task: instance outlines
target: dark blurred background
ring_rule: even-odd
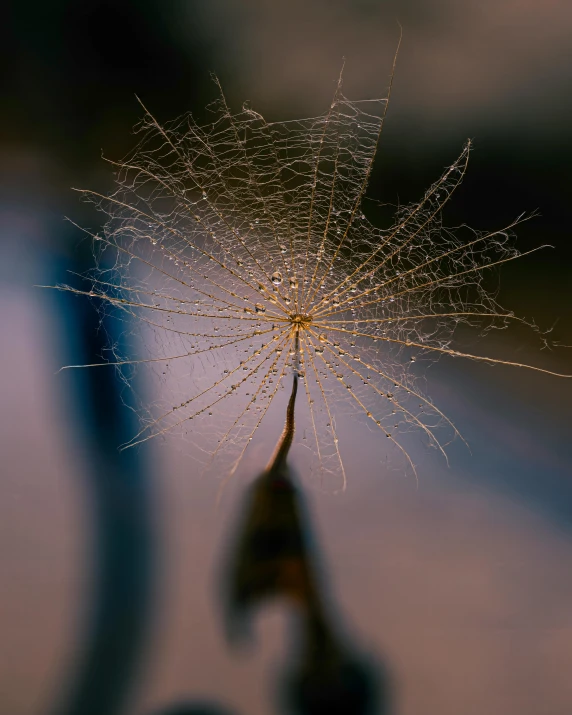
[[[79,202],[71,186],[108,191],[112,178],[100,155],[118,159],[133,146],[132,128],[140,114],[136,93],[161,121],[190,109],[200,119],[215,92],[208,73],[216,72],[234,109],[246,99],[269,120],[320,114],[328,106],[343,57],[347,59],[344,92],[352,99],[384,95],[401,22],[404,32],[389,114],[368,195],[391,202],[414,200],[458,154],[467,136],[476,142],[467,177],[446,211],[445,223],[497,229],[524,211],[539,210],[540,216],[518,228],[518,245],[523,251],[546,242],[554,246],[502,268],[500,304],[552,330],[551,340],[572,346],[570,199],[572,192],[572,7],[567,0],[316,0],[281,3],[256,0],[69,1],[5,3],[1,15],[2,81],[0,231],[2,394],[0,505],[0,711],[17,715],[53,713],[152,713],[183,699],[206,698],[239,713],[272,713],[272,683],[284,659],[285,617],[277,606],[263,610],[257,649],[239,658],[227,650],[218,619],[213,577],[244,481],[215,509],[217,485],[199,479],[187,454],[156,448],[118,455],[116,448],[135,427],[113,375],[55,374],[62,365],[89,361],[103,351],[107,339],[92,306],[34,286],[51,285],[91,266],[91,246],[64,216],[96,231],[100,218]],[[357,640],[382,657],[393,673],[398,714],[564,715],[572,711],[572,687],[568,673],[572,655],[572,382],[534,373],[443,360],[430,371],[430,393],[471,442],[472,454],[454,444],[450,468],[418,446],[419,490],[370,450],[371,434],[348,430],[349,491],[338,497],[312,490],[310,504],[333,591]],[[535,337],[520,332],[493,338],[494,355],[572,373],[572,347],[544,351]],[[265,453],[252,450],[252,477],[264,466]]]

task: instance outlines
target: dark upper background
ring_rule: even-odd
[[[477,227],[494,227],[522,212],[539,208],[542,217],[519,230],[523,249],[544,241],[557,246],[519,265],[515,272],[528,287],[515,300],[539,319],[570,318],[570,300],[566,300],[565,280],[570,254],[568,207],[571,190],[569,123],[572,116],[572,52],[570,38],[572,11],[564,0],[540,4],[524,0],[480,3],[445,0],[392,2],[316,0],[310,3],[235,2],[218,0],[206,3],[178,1],[56,2],[46,3],[10,3],[3,12],[2,195],[7,212],[19,215],[41,210],[55,225],[63,214],[78,215],[77,200],[69,186],[105,186],[109,179],[99,154],[118,158],[132,146],[130,131],[140,112],[133,95],[138,93],[160,118],[168,119],[191,108],[199,118],[213,92],[208,71],[216,71],[233,106],[247,99],[261,112],[274,119],[320,113],[328,103],[343,55],[347,58],[345,93],[354,98],[383,95],[398,34],[397,19],[404,26],[404,41],[399,58],[392,105],[370,194],[389,201],[414,199],[455,155],[467,137],[474,138],[476,147],[464,187],[446,211],[451,224],[463,220]],[[48,240],[59,250],[74,251],[78,244],[71,232],[53,229]],[[511,289],[513,272],[509,269],[505,288]]]
[[[213,93],[208,71],[218,73],[232,107],[247,99],[269,119],[320,114],[328,104],[343,56],[347,57],[345,91],[350,98],[384,95],[400,22],[404,29],[391,106],[369,194],[388,201],[416,199],[471,136],[476,144],[464,185],[447,208],[446,221],[493,229],[524,211],[539,210],[541,216],[517,230],[522,251],[545,242],[555,246],[507,267],[502,273],[501,304],[554,329],[553,339],[572,344],[570,211],[572,143],[572,7],[567,0],[403,0],[316,0],[308,2],[130,0],[53,2],[8,3],[2,11],[2,79],[0,284],[3,294],[3,430],[5,531],[2,546],[12,578],[7,600],[11,655],[1,654],[7,675],[2,696],[16,715],[41,715],[40,698],[64,677],[54,664],[71,657],[84,572],[80,568],[89,504],[76,480],[60,476],[81,471],[82,453],[69,434],[68,406],[52,373],[65,360],[58,346],[66,330],[50,298],[39,297],[32,284],[53,282],[59,266],[88,260],[89,248],[62,216],[93,226],[98,219],[85,211],[70,186],[108,189],[111,180],[99,153],[116,158],[131,148],[139,95],[161,120],[191,109],[199,119]],[[459,680],[468,684],[466,696],[489,713],[565,713],[572,707],[570,685],[558,668],[570,655],[571,615],[564,605],[572,586],[558,580],[563,561],[570,556],[570,386],[520,374],[467,372],[456,365],[440,368],[443,401],[469,426],[476,456],[458,463],[458,472],[491,490],[468,497],[457,483],[430,479],[423,499],[389,486],[377,513],[370,512],[379,495],[367,480],[338,506],[318,505],[335,573],[356,585],[341,587],[353,619],[376,634],[378,593],[383,593],[394,627],[380,637],[406,685],[401,712],[406,715],[424,701],[427,713],[471,712],[444,693],[443,675],[464,659]],[[203,656],[176,644],[181,623],[158,626],[159,655],[141,702],[160,703],[199,680],[216,689],[218,670],[227,673],[229,691],[248,700],[257,671],[236,674],[214,647]],[[511,641],[465,632],[463,644],[443,635],[454,609],[435,615],[447,589],[437,590],[427,612],[410,594],[426,590],[428,581],[444,584],[466,570],[466,594],[475,594],[475,612],[519,614],[528,623],[537,613],[562,613],[557,625],[542,623],[533,637],[516,617]],[[175,476],[159,500],[168,524],[186,524],[198,500],[210,506],[212,495]],[[181,525],[165,537],[167,593],[179,579],[180,558],[194,560],[199,584],[212,566],[207,555],[179,546],[189,537]],[[547,664],[541,689],[555,699],[549,709],[525,689],[531,672],[541,672],[540,661],[517,660],[502,685],[494,681],[494,669],[504,672],[517,652],[539,653]],[[384,577],[369,577],[380,512],[392,534],[394,549],[379,560],[380,570],[392,563],[392,591],[386,591]],[[539,357],[523,337],[512,347],[561,372],[571,371],[571,348]],[[411,614],[420,628],[439,628],[445,647],[429,658],[420,657]],[[192,589],[189,583],[170,604],[185,627]],[[25,621],[46,629],[24,662]],[[445,525],[462,543],[457,555],[444,540],[430,541],[436,525]],[[63,606],[42,619],[34,593]],[[433,571],[423,581],[424,548],[428,548]],[[363,521],[364,542],[353,533],[351,518]],[[527,563],[515,578],[505,564]],[[356,565],[355,552],[364,553],[362,571]],[[471,619],[457,604],[460,624]],[[531,511],[515,516],[513,502]],[[504,566],[496,568],[496,553],[504,553]],[[214,536],[199,519],[205,540]],[[535,592],[528,607],[522,593]]]

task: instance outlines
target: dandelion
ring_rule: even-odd
[[[233,114],[215,77],[220,97],[210,106],[211,122],[199,125],[190,114],[161,125],[146,107],[137,130],[141,139],[132,154],[115,163],[117,189],[108,197],[86,189],[80,192],[109,216],[103,233],[93,237],[98,261],[87,291],[59,286],[129,314],[129,326],[140,325],[140,340],[147,354],[139,360],[117,358],[102,364],[115,365],[128,380],[125,370],[144,369],[158,382],[158,402],[147,406],[140,431],[127,446],[178,432],[188,437],[206,467],[215,465],[232,475],[291,375],[299,377],[305,430],[299,430],[321,475],[336,475],[344,487],[343,441],[336,424],[341,412],[350,408],[414,467],[402,437],[414,427],[445,456],[445,441],[459,435],[455,426],[424,393],[419,382],[421,362],[442,355],[540,370],[520,363],[464,353],[454,346],[454,331],[461,323],[488,329],[523,321],[500,307],[483,282],[484,273],[522,255],[512,245],[512,229],[527,217],[521,216],[504,229],[486,232],[444,226],[441,212],[463,179],[471,147],[470,142],[416,203],[398,209],[390,226],[378,227],[367,216],[366,192],[387,111],[391,86],[386,98],[352,102],[343,94],[341,73],[329,109],[321,117],[270,123],[247,105]]]

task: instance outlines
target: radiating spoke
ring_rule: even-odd
[[[342,476],[342,491],[345,491],[347,484],[347,479],[345,469],[338,445],[339,441],[336,432],[334,422],[334,418],[329,405],[324,388],[320,379],[318,370],[316,366],[311,352],[307,349],[306,353],[314,375],[315,380],[321,394],[322,400],[326,408],[329,420],[328,426],[333,438],[334,445]]]
[[[341,302],[337,308],[336,312],[340,312],[344,307],[361,299],[397,281],[403,281],[408,275],[417,273],[424,268],[460,251],[466,251],[476,244],[490,239],[496,235],[503,234],[526,219],[521,216],[503,229],[482,236],[468,243],[460,245],[444,253],[434,257],[425,262],[378,285]],[[472,267],[466,271],[442,277],[425,283],[404,292],[408,292],[435,285],[439,282],[457,277],[472,272],[487,269],[504,262],[510,261],[546,247],[540,246],[526,253],[518,254],[494,263],[486,263],[482,265]],[[371,302],[373,303],[390,300],[405,293],[386,294]],[[334,314],[321,311],[315,311],[315,316]],[[338,297],[348,292],[352,287],[348,287],[348,289],[338,293]],[[358,307],[365,307],[371,303],[362,303]]]
[[[385,398],[387,393],[384,393],[378,388],[365,376],[340,355],[336,353],[330,341],[328,339],[321,341],[332,356],[342,364],[353,374],[376,393],[378,397]],[[428,435],[431,444],[438,448],[448,464],[448,458],[441,444],[435,435],[419,418],[406,408],[393,395],[392,404],[394,405],[414,423]],[[389,378],[389,376],[378,370],[373,368],[376,374],[386,380],[391,384],[395,385],[399,384]],[[366,415],[380,426],[374,415],[367,409],[365,409]],[[317,340],[318,336],[314,331],[310,330],[310,334]],[[416,395],[413,391],[409,389],[409,391]],[[361,364],[361,358],[359,364]]]
[[[286,357],[276,381],[276,384],[261,414],[252,430],[244,441],[244,445],[238,457],[237,457],[227,475],[221,484],[217,497],[217,502],[220,497],[225,486],[235,473],[239,466],[252,439],[265,417],[276,394],[285,374],[287,363],[287,359]],[[292,342],[292,337],[290,340],[290,345]]]
[[[361,205],[371,173],[382,133],[389,104],[397,60],[402,38],[401,32],[394,56],[387,96],[385,101],[383,113],[380,119],[378,128],[370,158],[367,164],[360,187],[352,207],[349,218],[342,236],[332,258],[327,267],[317,287],[316,292],[320,289],[327,274],[338,258],[341,249],[347,237],[358,210],[361,210]],[[344,282],[352,279],[353,273]]]
[[[558,373],[539,367],[523,363],[491,358],[486,356],[480,356],[448,348],[433,346],[426,343],[419,343],[407,340],[401,340],[384,336],[375,336],[375,340],[397,344],[407,347],[413,347],[425,351],[433,351],[449,355],[455,357],[463,357],[482,362],[525,368],[555,376],[568,378],[572,375]],[[345,329],[328,325],[327,322],[317,326],[355,336],[372,338],[371,334],[364,333]]]
[[[210,345],[205,348],[189,351],[183,354],[144,359],[130,359],[97,363],[65,366],[59,369],[61,370],[76,368],[85,368],[111,366],[133,365],[160,362],[168,362],[174,360],[187,358],[195,355],[229,347],[245,340],[265,334],[273,331],[270,330],[248,334],[242,337],[227,336],[235,338],[227,342],[216,345]],[[217,337],[221,338],[225,336],[209,336],[201,335],[201,337]]]
[[[177,406],[166,412],[152,422],[148,424],[129,442],[123,448],[132,447],[154,437],[164,434],[185,422],[201,414],[218,404],[225,398],[234,393],[236,386],[233,386],[217,399],[192,415],[186,417],[174,424],[160,430],[142,439],[137,439],[143,434],[151,429],[177,410],[188,407],[192,403],[212,390],[214,390],[225,382],[240,369],[260,354],[260,351],[255,351],[244,361],[226,374],[220,379],[214,382],[207,388],[196,395]],[[267,358],[266,356],[242,378],[238,384],[242,385],[257,371]],[[274,337],[271,342],[265,349],[267,350],[270,345],[277,342],[284,334],[287,331],[283,331],[280,335]]]
[[[224,224],[232,234],[234,238],[242,247],[253,261],[264,276],[271,284],[271,278],[264,267],[254,255],[246,243],[239,234],[227,221],[225,217],[212,202],[209,201],[205,186],[201,182],[194,178],[197,187],[203,194],[203,198],[208,201],[210,207]],[[172,148],[182,159],[189,173],[189,176],[194,176],[193,168],[180,153],[162,127],[141,101],[137,98],[144,110],[150,118],[156,128],[163,136]]]
[[[382,426],[380,422],[374,420],[374,422],[388,439],[398,447],[398,448],[406,458],[413,471],[418,486],[418,477],[416,468],[410,456],[405,448]],[[355,393],[351,390],[351,386],[345,381],[343,377],[339,377],[321,354],[318,355],[325,366],[341,383],[348,391],[350,395],[357,403],[364,413],[368,412],[367,408]],[[309,342],[313,345],[311,338],[309,338]]]
[[[323,477],[323,468],[321,451],[314,411],[314,402],[309,387],[309,379],[303,380],[311,421],[314,438],[315,442],[319,468]],[[302,358],[302,364],[304,372],[307,374],[307,361],[305,355]],[[305,333],[303,333],[302,338],[306,353],[308,349],[308,344]]]
[[[324,122],[324,126],[322,134],[320,138],[313,176],[308,214],[308,220],[307,237],[302,282],[302,299],[300,299],[300,284],[298,287],[296,299],[296,309],[304,312],[305,307],[304,288],[307,273],[308,261],[311,252],[312,234],[312,224],[314,216],[314,205],[318,183],[318,171],[324,145],[324,140],[330,124],[332,113],[337,107],[339,94],[341,89],[343,72],[345,63],[344,59],[341,69],[336,90],[327,115]],[[332,207],[337,171],[337,161],[336,161],[332,178],[332,186],[330,194],[330,202],[325,232],[327,232]]]
[[[245,416],[246,412],[250,410],[259,397],[262,391],[265,387],[275,368],[283,352],[277,350],[275,357],[267,371],[264,374],[254,394],[227,431],[219,441],[219,444],[211,456],[209,463],[209,467],[231,433]],[[279,383],[277,380],[277,387]]]

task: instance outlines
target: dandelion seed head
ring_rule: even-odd
[[[297,410],[308,443],[313,445],[311,470],[344,486],[343,439],[339,439],[337,421],[347,412],[367,422],[414,471],[404,438],[412,427],[433,447],[445,454],[443,445],[459,434],[456,428],[424,392],[419,364],[445,355],[501,364],[502,360],[466,354],[454,348],[455,331],[462,324],[484,329],[503,328],[520,319],[502,309],[483,281],[484,273],[518,257],[511,232],[522,217],[503,229],[486,232],[445,226],[441,213],[465,175],[471,142],[414,204],[398,208],[389,226],[374,226],[362,208],[386,115],[388,98],[354,102],[343,95],[341,74],[330,106],[321,117],[271,123],[248,107],[232,113],[216,80],[219,97],[210,107],[214,120],[202,126],[189,114],[162,125],[144,106],[137,147],[122,162],[111,162],[116,170],[117,189],[108,196],[83,191],[109,217],[103,234],[94,235],[97,263],[86,292],[105,310],[124,313],[129,331],[137,331],[140,360],[117,356],[112,360],[128,384],[134,370],[144,371],[157,397],[142,410],[142,427],[131,443],[186,434],[200,463],[221,473],[233,474],[282,393],[285,375],[298,374],[302,384]]]

